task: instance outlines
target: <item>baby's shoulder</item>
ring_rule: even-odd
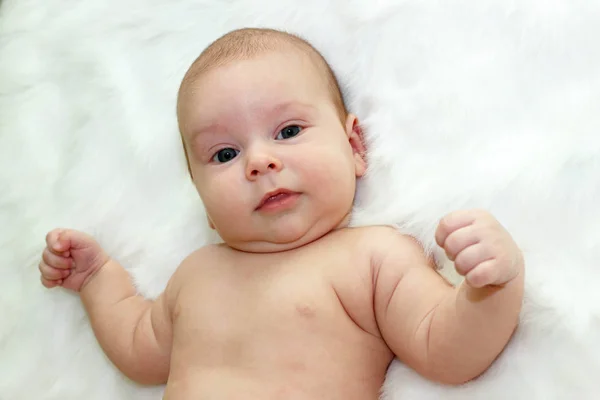
[[[347,229],[347,241],[350,247],[364,253],[368,253],[371,262],[377,264],[381,263],[382,259],[398,258],[399,259],[412,258],[416,257],[420,258],[424,256],[424,251],[422,245],[417,239],[402,232],[392,225],[377,225],[373,226],[367,226]]]
[[[413,247],[417,242],[414,238],[401,232],[395,227],[391,225],[373,225],[371,226],[355,227],[346,229],[346,238],[345,240],[355,246],[357,245],[362,248],[376,250],[383,246],[384,247],[392,245],[404,247],[405,246]]]
[[[330,266],[334,272],[331,276],[334,290],[348,315],[365,331],[370,333],[377,337],[380,336],[373,309],[373,305],[379,273],[382,265],[396,265],[398,269],[402,269],[405,263],[401,258],[403,254],[411,254],[414,250],[415,240],[401,233],[396,227],[380,225],[382,226],[370,226],[346,228],[334,233],[337,243],[327,243],[326,246],[331,253],[338,254],[333,258],[337,261]]]
[[[183,284],[191,281],[197,278],[201,275],[205,275],[216,269],[206,268],[208,266],[223,263],[226,256],[226,251],[222,246],[216,245],[206,245],[194,251],[184,258],[171,277],[171,282],[175,285],[179,286]],[[203,280],[207,278],[206,276],[202,276]]]

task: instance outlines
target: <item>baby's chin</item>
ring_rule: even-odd
[[[302,230],[299,231],[287,230],[274,237],[254,237],[248,241],[241,238],[223,238],[225,243],[230,247],[236,250],[252,253],[274,253],[288,251],[296,249],[311,243],[323,237],[333,231],[347,227],[351,214],[347,214],[342,220],[335,223],[328,224],[324,221],[320,224],[316,224],[309,227],[306,231]]]
[[[319,235],[305,235],[293,240],[270,241],[266,239],[260,239],[244,241],[224,240],[227,245],[235,250],[252,253],[274,253],[288,251],[301,247],[318,239],[327,234],[329,232],[325,232]]]

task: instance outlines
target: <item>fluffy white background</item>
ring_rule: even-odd
[[[128,267],[145,296],[159,294],[180,259],[209,240],[201,205],[188,179],[176,127],[174,109],[176,90],[186,67],[208,43],[227,30],[244,26],[268,26],[296,31],[309,39],[327,56],[345,85],[352,110],[363,119],[369,138],[371,171],[361,188],[356,224],[396,222],[431,248],[436,220],[448,211],[468,207],[486,207],[496,214],[523,247],[527,258],[527,297],[520,329],[502,357],[485,376],[459,389],[430,384],[395,362],[384,387],[384,399],[597,399],[600,395],[600,112],[599,2],[590,0],[353,1],[293,0],[203,1],[113,0],[3,0],[0,7],[0,345],[0,399],[159,399],[163,388],[140,388],[121,377],[98,348],[77,296],[62,290],[45,291],[38,282],[37,264],[46,231],[59,225],[81,229],[96,235],[110,253]]]

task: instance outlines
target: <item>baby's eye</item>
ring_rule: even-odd
[[[297,136],[302,129],[302,128],[296,125],[291,125],[282,129],[278,134],[276,138],[277,139],[288,139]]]
[[[230,161],[236,157],[239,152],[239,151],[232,148],[225,148],[220,150],[213,156],[212,161],[220,163],[225,163]]]

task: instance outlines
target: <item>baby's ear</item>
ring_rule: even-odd
[[[346,133],[353,152],[355,167],[355,172],[357,177],[362,177],[365,173],[367,168],[366,153],[366,148],[364,144],[363,132],[358,119],[354,114],[349,114],[346,120],[345,129]]]

